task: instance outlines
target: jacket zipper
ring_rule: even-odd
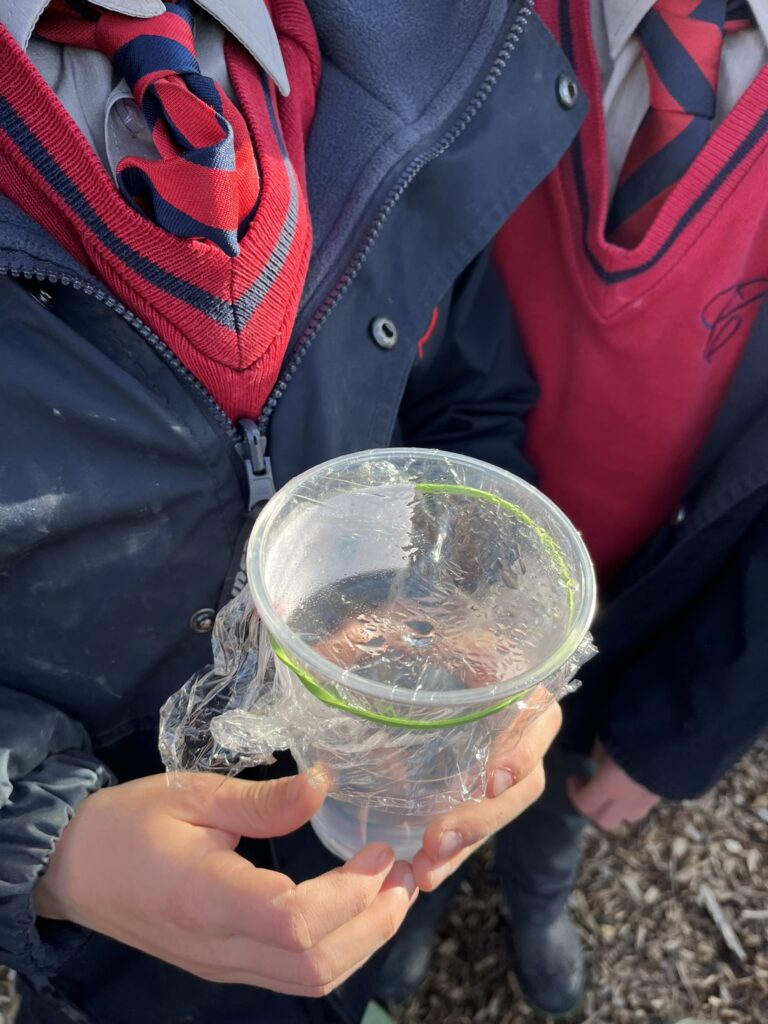
[[[421,170],[448,150],[464,132],[485,103],[507,65],[533,13],[536,0],[526,0],[517,12],[503,44],[480,86],[459,119],[432,148],[412,161],[393,185],[356,254],[334,288],[315,313],[294,348],[259,416],[256,425],[261,434],[266,435],[271,417],[288,384],[304,358],[321,327],[361,270],[375,241],[392,210]]]
[[[18,278],[68,286],[95,298],[124,319],[150,346],[198,397],[209,410],[243,463],[248,487],[248,513],[254,513],[275,491],[270,461],[266,454],[268,428],[274,409],[323,324],[359,273],[392,210],[421,170],[448,150],[464,132],[487,100],[518,44],[533,11],[535,0],[526,0],[517,12],[503,44],[480,86],[458,120],[430,150],[413,159],[393,185],[357,252],[331,292],[315,313],[294,348],[257,420],[242,419],[234,427],[224,411],[205,387],[185,366],[151,328],[112,295],[91,283],[66,274],[58,275],[41,271],[33,265],[0,265],[0,272]]]

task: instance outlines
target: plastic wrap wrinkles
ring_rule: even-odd
[[[377,723],[322,702],[275,656],[247,589],[218,613],[213,638],[214,665],[195,676],[165,703],[161,715],[160,746],[164,764],[173,773],[191,770],[238,772],[250,766],[272,763],[274,751],[289,749],[302,771],[321,763],[332,780],[331,793],[336,799],[407,813],[440,813],[468,799],[480,800],[487,788],[486,766],[494,740],[511,750],[525,729],[545,708],[575,688],[574,673],[595,651],[587,636],[572,657],[552,675],[504,709],[466,724],[431,730],[415,730]],[[364,714],[378,709],[347,697]],[[439,719],[427,710],[421,720]]]

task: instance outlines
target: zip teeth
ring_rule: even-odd
[[[431,150],[414,160],[391,190],[353,262],[312,318],[306,329],[297,349],[279,379],[257,421],[259,432],[266,433],[273,410],[286,389],[282,384],[289,381],[306,355],[316,335],[330,313],[356,278],[391,211],[415,178],[423,168],[447,151],[467,128],[484,104],[518,44],[533,13],[534,0],[528,0],[519,10],[509,30],[506,41],[492,63],[482,84],[459,120]]]

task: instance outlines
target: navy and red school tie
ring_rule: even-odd
[[[632,248],[643,238],[668,194],[689,167],[710,136],[716,105],[718,78],[724,32],[752,26],[751,13],[746,3],[726,15],[726,0],[658,0],[637,28],[637,34],[649,81],[649,108],[630,146],[613,199],[606,228],[607,237],[626,248]]]
[[[161,227],[178,237],[210,239],[231,257],[239,254],[239,240],[246,231],[259,198],[259,176],[250,136],[241,113],[215,81],[201,73],[195,50],[191,0],[166,0],[166,13],[146,20],[105,11],[89,16],[85,5],[52,4],[36,31],[48,41],[101,51],[110,59],[118,75],[125,79],[143,113],[161,160],[128,156],[116,168],[117,183],[124,197]]]

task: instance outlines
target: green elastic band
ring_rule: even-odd
[[[520,521],[533,530],[549,554],[561,577],[566,588],[569,611],[572,615],[574,608],[575,592],[577,584],[570,574],[566,561],[557,543],[550,533],[538,524],[520,507],[494,494],[464,485],[452,484],[442,484],[418,483],[413,486],[415,490],[427,493],[451,493],[469,496],[500,506],[511,513]]]
[[[464,725],[477,721],[496,713],[527,696],[532,691],[533,687],[484,709],[453,718],[434,721],[416,720],[366,711],[348,704],[323,687],[295,662],[275,638],[270,635],[269,640],[275,654],[299,679],[310,693],[325,704],[358,717],[384,725],[416,730],[432,730]],[[499,506],[513,514],[516,518],[534,531],[551,557],[566,587],[569,612],[573,613],[576,585],[569,572],[566,562],[560,549],[552,535],[539,525],[520,507],[489,492],[459,484],[417,483],[414,490],[426,493],[450,493],[473,497]]]
[[[325,704],[349,714],[387,726],[416,730],[433,730],[465,725],[482,719],[500,711],[523,698],[533,691],[532,687],[492,706],[465,715],[435,721],[417,720],[371,712],[353,706],[345,702],[318,684],[304,669],[302,669],[270,633],[269,642],[277,658],[281,661],[295,674],[310,693]]]

